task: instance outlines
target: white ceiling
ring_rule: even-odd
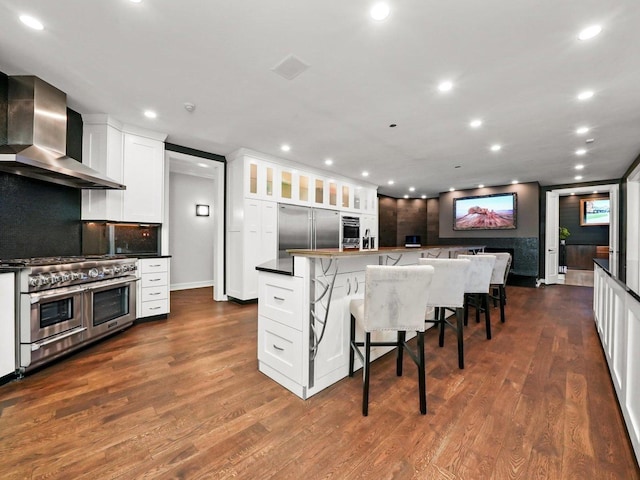
[[[584,163],[583,182],[619,178],[640,152],[640,2],[633,0],[390,0],[391,14],[384,22],[373,21],[367,13],[373,1],[143,0],[138,5],[126,0],[4,0],[0,5],[0,70],[9,75],[35,74],[67,93],[69,106],[80,113],[108,113],[120,121],[167,133],[169,142],[223,155],[244,147],[358,178],[363,170],[371,172],[367,181],[380,185],[380,193],[400,197],[415,185],[415,195],[434,195],[446,189],[509,184],[513,179],[550,185],[576,182],[574,165]],[[279,76],[272,69],[291,54],[310,67],[292,81]],[[579,30],[596,22],[604,27],[600,36],[588,41],[577,40]],[[46,25],[43,31],[30,30],[17,20],[23,12],[39,18]],[[452,79],[455,88],[445,95],[437,91],[439,81]],[[578,91],[591,88],[596,95],[587,103],[576,100]],[[470,129],[468,122],[480,116],[485,122],[479,130]],[[577,136],[574,129],[585,124],[593,129],[585,136]],[[156,110],[159,117],[151,121],[141,114],[146,109]],[[499,153],[488,151],[493,142],[504,145]],[[191,114],[183,108],[185,101],[197,105]],[[589,150],[582,158],[573,153],[582,146]],[[291,152],[280,152],[281,143],[289,143]],[[335,161],[331,168],[322,164],[328,156]]]

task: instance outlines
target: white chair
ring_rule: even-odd
[[[459,369],[464,369],[463,321],[466,280],[471,261],[464,259],[419,258],[419,265],[429,265],[435,268],[434,275],[429,295],[428,307],[435,308],[435,319],[428,318],[424,321],[439,325],[439,346],[444,347],[444,332],[446,324],[451,327],[457,332]],[[445,312],[449,309],[453,309],[456,317],[456,325],[450,323]]]
[[[491,295],[493,300],[498,302],[500,307],[501,321],[503,324],[505,320],[506,288],[507,280],[512,260],[511,254],[506,252],[497,252],[493,253],[480,253],[477,255],[492,255],[496,257],[496,261],[493,268],[492,277],[490,282],[492,291],[497,291],[497,295]]]
[[[491,330],[489,300],[490,285],[493,269],[496,259],[495,255],[460,255],[456,258],[470,260],[471,264],[469,269],[465,286],[465,301],[464,320],[465,326],[468,322],[468,314],[469,306],[472,305],[476,307],[476,321],[479,322],[481,309],[485,311],[485,315],[486,333],[487,339],[491,339]]]
[[[420,412],[426,415],[426,390],[424,350],[425,311],[429,296],[429,290],[434,272],[433,266],[384,266],[375,265],[366,267],[364,299],[351,299],[350,306],[351,319],[349,377],[353,376],[354,368],[354,352],[363,362],[363,394],[362,413],[364,417],[368,415],[370,361],[371,346],[397,346],[396,370],[398,377],[402,375],[403,352],[405,348],[418,367],[418,377]],[[397,341],[372,342],[370,334],[375,331],[397,331]],[[417,348],[416,353],[405,343],[406,331],[417,331]],[[356,324],[364,333],[364,342],[356,342]],[[364,346],[364,353],[359,349]]]

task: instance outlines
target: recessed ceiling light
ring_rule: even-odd
[[[410,198],[409,197],[409,195],[405,194],[404,197],[406,199]]]
[[[593,138],[588,138],[590,139],[586,139],[585,142],[585,143],[590,144],[594,142],[596,140]]]
[[[416,191],[415,190],[415,187],[411,186],[413,187],[409,187],[409,191],[412,192]]]
[[[579,156],[584,155],[586,154],[587,150],[585,149],[577,149],[575,152],[575,154]]]
[[[514,184],[514,185],[519,183],[519,181],[517,180],[512,180],[512,182],[510,183]]]
[[[498,144],[495,144],[490,147],[490,150],[495,152],[500,151],[502,147]]]
[[[426,199],[427,197],[427,195],[422,195],[421,197],[422,199]]]
[[[584,169],[584,165],[582,164],[578,164],[574,167],[576,170],[580,170]]]
[[[394,180],[388,180],[388,185],[393,185],[395,183]]]
[[[152,119],[158,118],[157,117],[157,113],[154,111],[150,110],[146,110],[144,113],[145,117]]]
[[[593,193],[596,194],[598,193],[598,190],[594,190]]]
[[[450,81],[442,81],[438,86],[438,90],[441,92],[446,92],[451,91],[453,87],[453,83]]]
[[[389,13],[390,13],[390,9],[389,5],[383,2],[380,2],[373,5],[370,10],[370,15],[373,19],[378,21],[383,20],[388,17]]]
[[[484,184],[480,184],[479,183],[478,188],[484,188],[485,185]]]
[[[198,163],[198,166],[205,168],[207,168],[210,166],[204,163]]]
[[[581,135],[583,135],[589,132],[589,128],[585,126],[584,127],[580,127],[576,129],[576,134]]]
[[[367,171],[363,171],[362,174],[363,177],[367,177],[369,176],[369,172]]]
[[[599,25],[593,25],[584,29],[579,33],[578,38],[581,40],[587,40],[592,38],[598,35],[602,31],[602,27]]]
[[[578,175],[573,178],[576,180],[581,180],[583,177],[580,175]]]
[[[586,100],[591,98],[594,96],[594,92],[589,90],[588,91],[584,91],[579,93],[576,97],[580,100]]]
[[[35,30],[43,30],[44,28],[43,24],[37,19],[28,15],[21,15],[19,18],[22,22],[24,24]]]
[[[575,192],[573,192],[571,193],[569,194],[573,196],[575,195]]]
[[[324,163],[329,166],[333,164],[333,160],[331,159],[326,159]]]
[[[289,145],[285,144],[284,143],[281,147],[281,150],[285,152],[286,152],[290,151],[291,147]]]
[[[455,188],[454,187],[450,187],[449,190],[451,192],[455,191]]]
[[[483,123],[481,119],[474,119],[476,120],[472,120],[469,125],[470,125],[471,128],[479,128],[482,124]]]

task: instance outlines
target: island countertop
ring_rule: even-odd
[[[383,247],[373,250],[368,250],[348,249],[342,250],[337,248],[329,249],[291,249],[286,252],[293,256],[314,257],[340,257],[355,256],[378,255],[413,252],[419,252],[437,249],[455,250],[480,251],[484,249],[485,245],[426,245],[418,247]]]

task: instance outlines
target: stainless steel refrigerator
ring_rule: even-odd
[[[280,258],[285,258],[289,256],[285,250],[289,249],[308,249],[339,248],[340,236],[340,215],[338,211],[306,207],[278,204],[278,249]]]

